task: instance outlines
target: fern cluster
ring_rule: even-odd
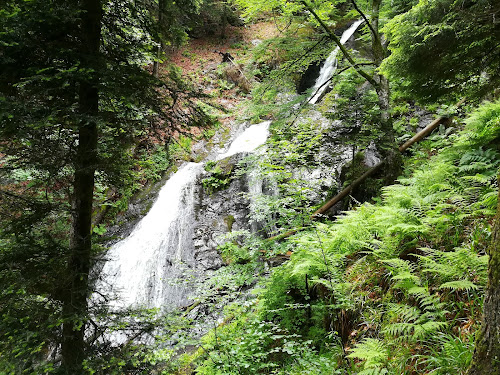
[[[438,142],[428,141],[421,150],[430,145],[432,157],[424,163],[418,150],[407,163],[408,168],[396,184],[385,188],[377,202],[363,204],[339,216],[332,222],[312,224],[304,219],[311,214],[303,208],[310,199],[307,192],[314,188],[301,179],[295,180],[292,169],[312,161],[320,138],[316,138],[304,149],[300,149],[298,140],[286,137],[272,145],[268,156],[259,160],[260,173],[275,184],[273,193],[261,198],[260,207],[254,207],[253,220],[267,221],[268,229],[298,223],[304,229],[277,246],[262,242],[258,251],[274,256],[273,247],[291,253],[289,261],[274,269],[258,293],[257,303],[232,323],[218,330],[219,338],[212,337],[208,342],[210,357],[205,354],[199,374],[252,373],[295,374],[303,373],[326,374],[338,373],[363,375],[431,373],[436,374],[463,373],[471,359],[473,334],[477,330],[481,312],[482,295],[487,279],[487,247],[491,234],[490,222],[497,202],[497,177],[499,166],[500,102],[486,104],[470,116],[463,131],[438,137]],[[301,189],[293,194],[286,187],[290,181],[299,181]],[[280,147],[288,149],[283,158],[278,158]],[[311,129],[306,126],[300,130],[306,133]]]
[[[360,374],[402,374],[420,363],[430,368],[442,360],[434,348],[446,341],[443,357],[448,349],[460,351],[460,357],[453,360],[458,364],[463,358],[470,358],[471,346],[465,342],[460,333],[476,329],[481,307],[482,291],[486,283],[487,257],[485,250],[490,236],[488,221],[492,216],[497,203],[497,175],[500,164],[500,155],[496,147],[500,126],[500,103],[489,104],[470,117],[464,131],[448,138],[448,147],[443,148],[426,164],[421,164],[409,175],[383,190],[381,204],[366,203],[338,217],[335,222],[315,225],[311,230],[297,234],[288,242],[295,245],[291,260],[275,271],[262,295],[265,316],[286,325],[290,320],[302,316],[297,322],[298,330],[307,336],[304,326],[319,325],[327,342],[328,331],[334,330],[343,346],[351,348],[345,358],[353,372]],[[282,286],[280,293],[287,295],[287,302],[281,305],[279,299],[273,298],[278,284]],[[441,369],[433,368],[434,373],[444,374],[456,365],[451,362]],[[487,121],[483,111],[496,117]],[[352,321],[346,324],[345,316]]]

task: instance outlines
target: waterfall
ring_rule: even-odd
[[[251,152],[261,145],[264,144],[267,139],[268,135],[268,129],[271,121],[266,121],[259,124],[253,125],[248,128],[239,136],[232,142],[228,150],[224,153],[217,156],[216,159],[219,160],[229,157],[238,153],[247,152]]]
[[[197,222],[195,209],[197,200],[196,191],[199,181],[204,172],[204,163],[186,163],[163,186],[155,202],[145,217],[138,223],[129,236],[112,246],[106,256],[110,259],[105,263],[101,272],[104,278],[101,287],[105,293],[111,291],[117,295],[115,305],[154,308],[167,310],[189,304],[189,296],[193,290],[193,284],[190,280],[200,275],[195,254],[195,244],[193,240]],[[267,140],[270,120],[249,127],[233,141],[226,151],[210,158],[217,161],[244,152],[252,152]],[[336,68],[338,46],[326,60],[314,85],[314,92],[309,101],[314,104],[319,100]],[[258,196],[262,191],[262,183],[249,176],[250,196]],[[345,43],[354,33],[363,21],[355,21],[342,35],[340,43]]]
[[[196,224],[195,211],[196,198],[195,190],[200,178],[204,172],[204,163],[186,163],[163,186],[155,202],[147,214],[136,226],[130,235],[110,248],[107,255],[109,259],[104,265],[102,271],[104,279],[102,287],[117,293],[116,306],[141,306],[150,308],[171,309],[189,303],[188,297],[192,291],[192,284],[189,279],[197,277],[193,238]],[[251,152],[266,141],[270,120],[248,128],[234,140],[227,151],[214,157],[218,160],[243,152]]]
[[[340,49],[338,45],[330,54],[321,68],[319,76],[316,81],[313,88],[313,92],[308,100],[310,104],[315,104],[320,98],[327,87],[327,83],[333,75],[337,67],[337,55]],[[340,40],[341,44],[346,43],[351,37],[364,20],[358,20],[351,25],[342,35]]]

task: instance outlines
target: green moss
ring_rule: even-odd
[[[234,216],[230,215],[229,215],[224,218],[224,222],[226,223],[229,233],[230,232],[232,231],[232,227],[235,221],[235,220]]]

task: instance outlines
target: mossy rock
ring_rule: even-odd
[[[228,230],[228,232],[230,232],[232,231],[232,227],[235,221],[235,219],[233,215],[228,215],[224,217],[224,222],[226,223]]]
[[[217,191],[223,190],[228,187],[231,181],[232,173],[235,166],[230,157],[216,162],[212,161],[206,162],[205,169],[208,173],[207,177],[202,179],[202,184],[205,191],[207,193],[210,195]]]
[[[346,188],[371,168],[364,163],[365,157],[364,152],[359,152],[354,156],[353,160],[342,168],[341,177],[343,184],[342,188]],[[375,178],[371,177],[368,178],[349,194],[357,201],[362,202],[368,201],[379,193],[380,189],[384,185],[382,180],[376,176]],[[343,208],[344,209],[348,209],[349,203],[345,198]]]

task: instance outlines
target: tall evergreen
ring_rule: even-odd
[[[389,50],[392,52],[383,65],[383,69],[389,77],[399,84],[399,88],[409,96],[422,101],[432,102],[446,100],[456,101],[464,97],[470,98],[481,98],[498,89],[500,68],[500,23],[498,19],[500,4],[493,0],[467,0],[463,1],[447,0],[419,1],[407,12],[393,18],[384,29],[390,40]]]

